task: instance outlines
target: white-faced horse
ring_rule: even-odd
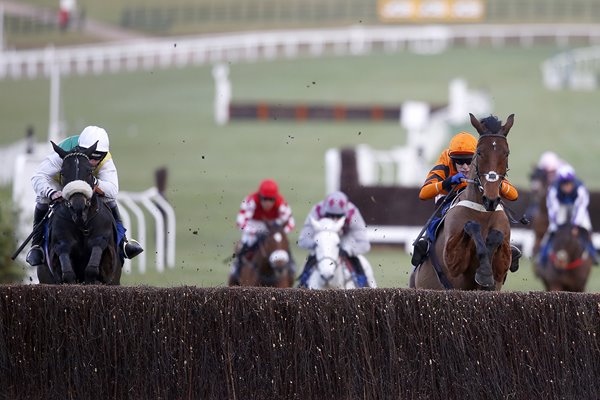
[[[336,219],[323,218],[319,220],[311,219],[311,223],[314,230],[316,264],[307,281],[308,288],[313,289],[325,289],[330,288],[347,289],[358,288],[352,276],[352,268],[351,263],[346,257],[340,257],[340,248],[341,234],[346,218]],[[376,283],[371,266],[364,256],[360,255],[358,257],[365,272],[369,286],[373,288],[376,287]]]

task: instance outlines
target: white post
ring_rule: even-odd
[[[58,61],[53,59],[50,68],[50,106],[49,125],[48,138],[56,143],[60,140],[60,88],[60,67]]]
[[[469,103],[468,99],[469,95],[468,91],[467,82],[463,79],[453,79],[449,85],[448,117],[451,124],[458,125],[465,123],[467,120],[468,113],[473,111],[468,110]]]
[[[1,2],[0,5],[0,53],[4,51],[5,46],[4,45],[4,6]]]
[[[400,123],[402,127],[406,129],[407,133],[407,141],[406,150],[398,161],[398,179],[401,184],[406,185],[414,185],[421,181],[423,174],[423,169],[426,169],[427,161],[425,154],[427,146],[429,145],[426,131],[430,123],[430,107],[428,103],[417,101],[407,101],[402,104]]]
[[[225,64],[217,64],[212,68],[212,73],[215,80],[215,101],[214,105],[215,121],[218,125],[225,125],[229,120],[229,105],[231,100],[232,92],[231,83],[229,79],[229,67]]]

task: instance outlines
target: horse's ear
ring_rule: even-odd
[[[486,131],[479,120],[471,113],[469,113],[472,126],[476,129],[479,134],[479,135],[483,135]]]
[[[512,127],[514,122],[514,114],[511,114],[507,119],[507,121],[502,127],[499,133],[504,134],[502,135],[507,136],[508,133]]]
[[[95,142],[95,143],[84,151],[82,152],[85,154],[89,157],[95,152],[97,147],[98,141]]]
[[[54,150],[60,157],[62,159],[69,153],[57,145],[52,141],[50,141],[51,144]]]

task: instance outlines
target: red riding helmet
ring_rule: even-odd
[[[261,197],[272,198],[273,198],[277,197],[279,193],[278,190],[278,186],[276,182],[274,180],[270,179],[264,179],[260,184],[258,192]]]

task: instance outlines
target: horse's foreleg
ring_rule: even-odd
[[[72,267],[72,265],[69,253],[64,252],[59,254],[59,260],[61,265],[62,279],[62,283],[73,283],[76,281],[76,277]]]
[[[74,283],[76,280],[76,276],[73,269],[71,260],[70,255],[70,247],[67,243],[63,242],[59,242],[54,249],[54,253],[58,254],[59,260],[61,267],[61,275],[62,273],[61,282],[64,283]]]
[[[504,233],[495,229],[491,229],[488,233],[486,240],[486,244],[489,254],[490,261],[494,275],[495,280],[497,283],[497,289],[499,290],[505,281],[506,279],[509,263],[504,255],[502,246],[504,241]]]
[[[500,246],[503,242],[504,238],[504,234],[498,230],[492,229],[488,233],[486,240],[486,246],[488,250],[490,258],[490,261],[493,260],[496,251]]]
[[[239,273],[239,282],[240,286],[258,286],[258,274],[256,268],[253,263],[247,262],[243,262],[243,264],[240,268]]]
[[[464,227],[464,232],[471,237],[475,245],[477,257],[479,261],[479,266],[476,271],[475,276],[475,282],[487,290],[492,290],[495,286],[495,280],[494,280],[489,251],[486,242],[484,242],[481,232],[481,227],[479,223],[472,221],[468,221]]]
[[[98,282],[99,278],[99,268],[103,252],[103,249],[99,246],[92,247],[90,258],[87,265],[85,269],[85,283],[93,283]]]
[[[97,283],[100,279],[100,265],[104,251],[108,245],[108,238],[101,236],[93,237],[88,243],[91,247],[91,253],[87,265],[85,269],[85,283]]]

